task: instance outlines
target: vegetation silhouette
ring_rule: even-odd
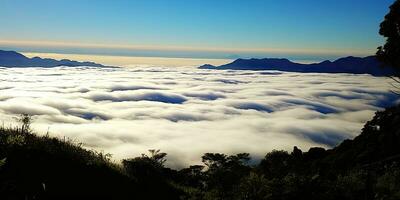
[[[384,20],[380,25],[379,34],[386,38],[386,43],[382,46],[378,47],[378,51],[377,51],[376,55],[379,60],[387,65],[391,66],[395,70],[394,74],[390,76],[396,83],[391,85],[396,89],[392,91],[397,94],[400,94],[400,34],[400,30],[399,32],[400,24],[400,0],[396,0],[390,7],[389,13],[385,16]]]
[[[380,25],[379,34],[386,38],[386,43],[382,46],[378,47],[378,50],[376,54],[378,59],[383,62],[391,66],[397,70],[396,76],[400,78],[400,39],[400,33],[399,29],[400,25],[400,1],[396,0],[390,7],[390,12],[385,16],[384,20]]]

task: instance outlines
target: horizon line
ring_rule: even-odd
[[[224,56],[219,56],[219,59],[232,59],[232,57],[250,57],[253,53],[257,58],[262,54],[282,54],[302,56],[367,56],[375,54],[372,50],[358,49],[338,49],[316,48],[249,48],[241,47],[235,48],[199,46],[191,47],[185,46],[163,45],[148,45],[126,44],[93,43],[85,43],[74,41],[64,42],[66,41],[52,41],[30,40],[0,40],[0,47],[15,48],[24,49],[18,51],[27,52],[37,52],[37,50],[29,50],[32,48],[36,49],[47,48],[60,48],[56,52],[48,50],[45,51],[41,50],[41,52],[52,53],[75,54],[82,54],[82,49],[90,52],[83,52],[83,54],[108,55],[126,56],[130,53],[140,53],[140,51],[144,51],[146,55],[137,55],[141,57],[159,57],[194,58],[199,56],[188,56],[187,53],[207,53],[228,54]],[[236,55],[227,56],[230,54],[247,54],[246,56]],[[106,52],[91,52],[89,51],[102,50]],[[203,58],[210,58],[210,56],[200,56]],[[72,48],[75,52],[67,51]],[[165,55],[164,56],[160,56],[164,51]],[[154,55],[148,54],[154,51]],[[122,52],[111,52],[113,51],[124,51]],[[183,56],[178,56],[180,52]],[[214,55],[212,58],[217,59]],[[62,52],[63,49],[67,52]],[[174,55],[167,55],[172,53]],[[264,57],[269,57],[265,55]]]

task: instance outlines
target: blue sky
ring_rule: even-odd
[[[239,57],[269,57],[273,56],[307,58],[330,58],[345,55],[366,55],[374,53],[383,40],[378,34],[379,25],[393,0],[298,0],[200,0],[140,0],[128,1],[118,0],[109,1],[101,0],[43,0],[37,1],[15,0],[0,0],[0,48],[34,52],[73,53],[84,53],[118,55],[179,57],[224,58]]]

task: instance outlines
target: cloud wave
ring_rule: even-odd
[[[112,153],[115,159],[137,156],[151,148],[158,148],[169,153],[169,165],[174,167],[199,163],[200,156],[206,152],[218,152],[229,153],[248,152],[257,157],[261,157],[267,152],[273,149],[281,149],[290,150],[295,145],[305,150],[314,146],[331,147],[343,140],[357,135],[365,122],[371,118],[375,111],[398,102],[398,97],[390,92],[390,79],[366,75],[293,73],[270,71],[224,71],[202,70],[189,67],[166,68],[160,67],[143,67],[112,69],[81,67],[73,68],[59,67],[54,69],[38,68],[28,68],[22,69],[0,68],[0,120],[9,123],[15,115],[23,113],[34,115],[35,122],[32,127],[39,133],[45,133],[49,129],[52,135],[61,137],[66,136],[82,142],[87,147]]]

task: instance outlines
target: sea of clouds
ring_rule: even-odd
[[[234,153],[249,152],[255,159],[263,157],[266,153],[274,149],[291,150],[295,145],[304,150],[316,146],[331,148],[347,138],[352,138],[359,134],[363,124],[373,116],[375,112],[398,101],[397,96],[391,92],[390,79],[365,75],[337,74],[293,73],[273,71],[234,71],[202,70],[189,67],[148,67],[118,68],[59,67],[55,68],[0,68],[0,120],[6,125],[12,124],[18,114],[25,113],[34,116],[33,128],[39,134],[44,134],[48,131],[52,136],[69,138],[83,143],[85,147],[112,153],[115,160],[137,156],[149,149],[160,149],[168,154],[168,166],[178,167],[199,163],[202,154],[208,152]]]

